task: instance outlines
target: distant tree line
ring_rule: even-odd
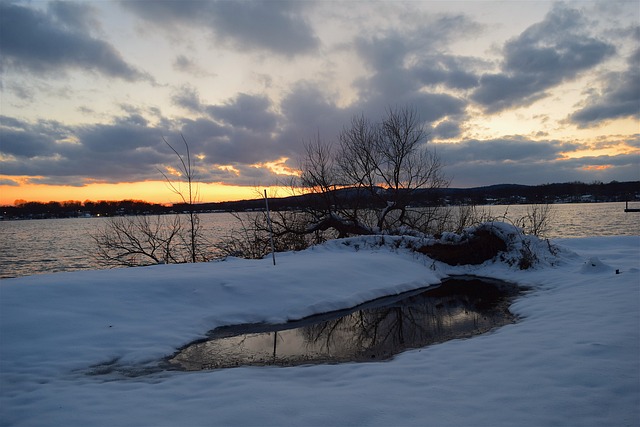
[[[126,215],[149,214],[164,214],[172,211],[172,206],[150,203],[140,200],[104,201],[91,201],[87,200],[83,202],[74,200],[59,202],[55,201],[45,202],[29,202],[22,200],[16,200],[14,206],[3,206],[1,213],[6,218],[64,218],[88,216],[111,216]]]
[[[413,200],[417,206],[432,206],[446,203],[451,205],[468,204],[484,205],[491,204],[598,202],[617,202],[640,200],[640,181],[624,182],[613,181],[608,183],[597,182],[593,183],[572,182],[548,184],[533,186],[507,184],[463,189],[459,188],[427,189]],[[61,218],[93,216],[156,215],[187,212],[190,207],[184,203],[167,205],[150,203],[141,200],[95,201],[31,202],[16,199],[14,206],[2,206],[0,213],[5,219],[20,218]],[[264,199],[225,202],[199,203],[193,206],[197,212],[258,210],[264,208]],[[278,198],[270,201],[270,207],[275,210],[289,210],[304,207],[318,203],[318,198],[312,194]]]
[[[421,207],[448,205],[468,205],[554,203],[609,202],[619,202],[640,200],[640,181],[626,182],[613,181],[609,183],[596,182],[592,183],[572,182],[547,184],[534,186],[507,184],[468,188],[438,188],[414,190],[412,196],[412,206]],[[278,198],[269,201],[270,207],[276,210],[289,210],[321,204],[320,198],[315,194],[311,193],[295,196]],[[264,208],[264,199],[227,202],[209,203],[199,204],[197,208],[204,211],[208,210],[235,211],[258,210]],[[348,200],[348,194],[353,191],[349,189],[340,189],[335,191],[344,194],[336,196]],[[367,207],[374,207],[380,202],[373,198],[369,198]],[[358,202],[363,203],[362,198]],[[380,188],[381,192],[385,190]]]
[[[555,183],[532,186],[509,184],[497,185],[464,189],[446,189],[441,192],[441,196],[446,197],[453,205],[468,202],[475,204],[511,204],[534,203],[569,203],[592,202],[616,202],[636,200],[640,199],[640,181],[624,182],[612,181],[608,183],[597,182],[589,183],[577,182]]]

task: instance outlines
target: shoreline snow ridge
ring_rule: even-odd
[[[389,236],[370,236],[331,241],[301,252],[279,254],[277,267],[268,259],[254,261],[230,258],[220,262],[50,274],[3,280],[0,284],[0,426],[60,425],[129,426],[222,425],[583,425],[637,425],[640,421],[640,236],[627,236],[554,240],[551,244],[532,237],[508,240],[507,250],[495,258],[476,265],[450,265],[419,254],[406,246],[428,243],[424,239]],[[461,339],[403,353],[388,362],[306,366],[290,368],[266,367],[194,372],[157,372],[134,377],[119,374],[89,375],[91,369],[111,363],[126,367],[146,367],[218,326],[259,322],[278,323],[314,314],[353,306],[368,300],[438,283],[446,276],[468,274],[515,282],[533,289],[510,307],[523,320],[471,339]],[[517,262],[525,245],[537,261],[529,269],[521,270]],[[508,225],[494,225],[502,233],[512,233]],[[464,238],[450,235],[443,237],[454,243]]]

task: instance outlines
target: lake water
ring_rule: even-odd
[[[30,220],[20,221],[0,221],[0,278],[4,278],[46,273],[101,268],[91,254],[95,253],[94,243],[89,234],[104,225],[105,218],[71,218],[65,219]],[[624,213],[624,203],[589,203],[585,204],[553,204],[553,220],[547,235],[551,238],[565,238],[595,236],[640,235],[640,213]],[[201,223],[208,240],[215,240],[227,234],[233,225],[234,219],[230,214],[222,213],[200,214]],[[513,220],[526,215],[528,205],[513,205],[511,206],[481,206],[495,217],[505,216]]]

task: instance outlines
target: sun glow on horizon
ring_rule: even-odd
[[[144,182],[122,183],[113,184],[109,183],[96,183],[80,186],[49,185],[24,183],[20,185],[0,185],[0,205],[7,206],[13,205],[16,200],[24,200],[30,202],[70,201],[71,200],[84,201],[88,200],[95,201],[143,200],[151,203],[170,204],[182,202],[180,196],[172,192],[165,181],[148,181]],[[260,198],[263,187],[228,185],[220,183],[197,183],[198,203],[233,201]],[[270,186],[267,187],[269,195],[284,195],[288,190],[280,187]]]

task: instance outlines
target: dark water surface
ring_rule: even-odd
[[[458,277],[445,280],[439,285],[375,300],[350,309],[327,313],[280,325],[250,324],[217,328],[210,333],[208,340],[194,343],[182,349],[168,361],[173,368],[185,370],[217,369],[251,365],[268,365],[289,366],[312,364],[386,360],[403,351],[457,338],[465,338],[484,333],[494,328],[515,322],[515,317],[507,310],[514,298],[524,291],[516,285],[498,280],[470,277]]]
[[[95,259],[96,247],[90,235],[105,226],[106,218],[71,218],[19,221],[0,221],[0,279],[46,273],[103,268]],[[640,213],[624,213],[624,203],[581,203],[577,204],[558,204],[552,206],[553,213],[547,238],[564,238],[598,236],[631,235],[640,235]],[[231,233],[236,222],[230,214],[222,213],[208,213],[199,215],[203,234],[209,241],[214,242]],[[516,220],[526,214],[529,205],[496,206],[479,206],[485,212],[499,218],[505,217],[509,220]]]

